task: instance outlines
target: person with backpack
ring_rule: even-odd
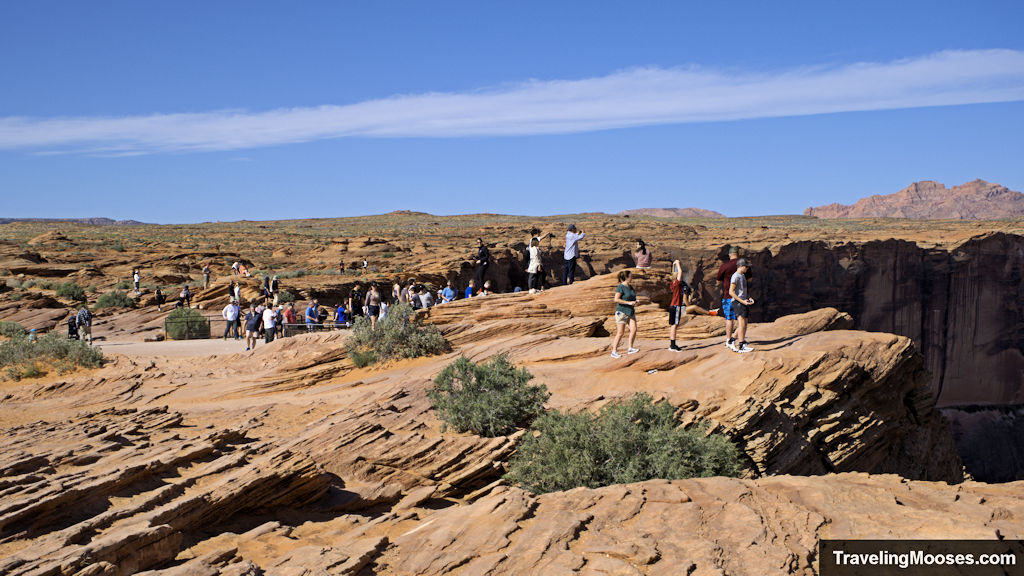
[[[92,315],[86,306],[83,305],[78,312],[76,319],[79,339],[85,340],[87,336],[89,345],[93,344],[92,332],[91,329]]]
[[[67,325],[68,333],[68,339],[78,340],[79,336],[77,326],[77,317],[76,313],[72,312],[66,321]]]
[[[184,307],[191,308],[191,293],[189,289],[187,283],[183,288],[179,295],[179,300]]]

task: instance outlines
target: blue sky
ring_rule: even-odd
[[[733,216],[798,213],[809,206],[895,192],[916,180],[936,180],[952,186],[978,177],[1024,191],[1024,15],[1022,2],[504,2],[308,2],[292,5],[256,2],[40,2],[0,3],[0,217],[113,217],[161,223],[363,215],[406,209],[443,214],[487,212],[537,215],[650,207],[703,207]]]

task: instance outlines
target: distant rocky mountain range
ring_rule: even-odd
[[[0,218],[0,224],[5,224],[17,222],[69,222],[102,226],[121,226],[144,225],[147,223],[134,220],[115,220],[107,218]]]
[[[993,183],[978,179],[952,188],[946,188],[943,184],[932,181],[917,182],[898,192],[887,195],[875,195],[862,199],[851,205],[833,204],[805,209],[804,214],[821,218],[868,218],[883,217],[917,219],[993,220],[1024,217],[1024,194]]]
[[[710,210],[698,208],[642,208],[622,211],[617,214],[622,215],[639,215],[657,217],[708,218],[720,218],[725,217],[723,214]]]

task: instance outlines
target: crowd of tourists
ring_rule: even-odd
[[[321,305],[318,299],[312,299],[301,314],[296,311],[294,302],[282,303],[279,276],[267,274],[262,277],[260,296],[249,300],[248,309],[242,306],[242,283],[234,277],[253,277],[243,261],[234,261],[231,267],[233,276],[228,285],[229,302],[220,313],[225,325],[222,338],[246,339],[247,350],[254,348],[258,339],[268,343],[289,333],[348,328],[360,317],[368,318],[372,329],[387,315],[390,306],[406,304],[417,310],[447,304],[459,299],[482,297],[492,293],[491,280],[487,277],[493,258],[483,238],[478,238],[473,261],[475,272],[463,291],[451,280],[437,290],[414,279],[394,283],[389,293],[376,282],[356,283],[342,299],[332,306]],[[668,311],[668,349],[682,351],[677,342],[677,329],[687,316],[700,315],[723,316],[726,326],[726,347],[741,354],[754,351],[746,339],[749,309],[754,303],[746,284],[752,272],[749,262],[739,256],[739,248],[734,246],[729,249],[729,258],[721,263],[715,278],[721,291],[721,307],[706,309],[696,304],[694,292],[685,279],[686,272],[679,259],[672,262],[670,286],[671,299]],[[613,314],[616,330],[612,338],[610,355],[621,359],[620,342],[626,336],[626,354],[637,354],[637,295],[633,283],[633,272],[629,269],[618,272],[618,283],[612,296]],[[527,290],[534,294],[550,288],[541,243],[556,234],[534,228],[530,232],[525,251]],[[573,223],[566,230],[562,255],[561,285],[571,285],[575,280],[581,244],[587,235]],[[92,340],[90,311],[84,306],[67,320],[69,337]],[[654,257],[644,240],[637,238],[632,254],[635,270],[643,271],[652,268]],[[191,307],[192,293],[187,283],[178,294],[175,307]],[[203,290],[210,288],[211,267],[205,263],[202,268]],[[136,293],[140,292],[141,270],[134,267],[131,278]],[[154,297],[161,312],[167,300],[158,286]],[[343,261],[339,266],[339,274],[345,270]]]

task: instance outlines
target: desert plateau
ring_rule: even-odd
[[[408,211],[365,217],[170,225],[29,221],[0,223],[0,321],[64,336],[64,320],[83,304],[58,289],[67,282],[80,286],[93,316],[92,335],[103,365],[67,370],[44,364],[30,375],[9,373],[0,387],[0,573],[9,575],[508,574],[765,575],[818,573],[820,539],[1023,539],[1024,520],[1024,221],[786,217],[656,217],[640,212],[533,217],[484,214],[446,217]],[[502,354],[547,387],[549,410],[591,412],[640,392],[672,406],[681,426],[723,435],[736,446],[743,467],[739,476],[666,479],[535,493],[505,476],[528,428],[493,437],[455,431],[441,422],[428,393],[439,373],[462,355],[478,363]],[[358,285],[418,282],[434,292],[451,280],[460,298],[415,312],[420,322],[437,328],[451,347],[443,353],[360,366],[346,348],[352,329],[297,331],[247,352],[244,341],[220,338],[230,282],[240,282],[242,305],[262,300],[263,277],[274,275],[301,311],[314,299],[332,310]],[[671,262],[679,259],[698,306],[713,310],[722,296],[714,275],[733,245],[751,262],[751,354],[737,354],[724,347],[725,321],[719,316],[689,315],[678,328],[679,352],[667,349]],[[608,357],[617,272],[629,269],[637,293],[638,353]],[[165,320],[184,284],[192,288],[190,307],[209,319],[211,339],[167,340]],[[492,294],[465,299],[460,294],[473,276],[478,237],[489,248]],[[570,223],[585,233],[575,284],[561,285],[563,238]],[[548,288],[531,295],[526,289],[526,246],[538,229]],[[650,269],[635,269],[632,252],[641,237],[654,257]],[[125,292],[131,304],[99,308],[96,300],[113,291]],[[252,277],[235,274],[233,263],[245,265]],[[156,288],[170,301],[158,311]]]

